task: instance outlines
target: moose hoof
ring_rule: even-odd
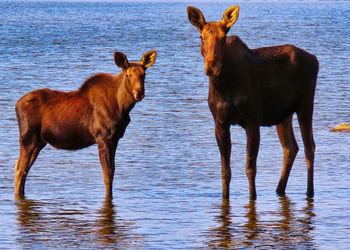
[[[286,192],[284,191],[276,190],[276,194],[281,197],[282,197],[286,196]]]
[[[306,194],[308,199],[309,198],[313,198],[314,196],[314,192],[313,191],[311,192],[307,192]]]

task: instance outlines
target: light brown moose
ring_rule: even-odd
[[[284,195],[288,179],[293,163],[298,151],[298,146],[293,132],[292,121],[293,112],[297,114],[303,140],[308,171],[307,184],[307,197],[313,197],[314,193],[313,175],[314,169],[314,156],[315,146],[312,127],[313,105],[318,69],[318,62],[315,56],[303,50],[292,45],[287,45],[250,49],[236,36],[227,36],[229,29],[237,20],[239,13],[239,6],[232,6],[225,11],[221,21],[217,22],[207,22],[199,9],[189,6],[187,10],[189,20],[199,31],[201,38],[201,53],[204,58],[205,74],[209,76],[209,90],[208,103],[215,122],[215,134],[221,155],[223,195],[224,200],[229,198],[229,188],[231,177],[230,159],[231,151],[230,126],[236,124],[244,128],[246,132],[247,146],[246,171],[249,183],[250,199],[256,199],[255,179],[256,175],[256,164],[260,140],[260,126],[267,126],[276,125],[278,135],[283,148],[283,168],[276,192],[280,195]]]
[[[76,150],[84,148],[94,144],[98,144],[99,156],[102,167],[106,194],[106,198],[112,198],[112,186],[115,168],[115,154],[119,140],[124,134],[126,128],[130,121],[129,113],[136,103],[144,98],[144,90],[145,70],[154,64],[156,57],[156,51],[150,51],[144,54],[140,62],[130,63],[125,55],[119,52],[114,53],[115,64],[123,70],[119,75],[100,73],[95,75],[86,80],[78,90],[69,92],[63,92],[47,89],[35,90],[22,97],[16,104],[16,112],[20,135],[19,141],[20,145],[20,154],[15,167],[15,196],[23,199],[26,178],[31,167],[42,149],[48,143],[59,149]]]

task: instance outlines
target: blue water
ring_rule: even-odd
[[[0,7],[0,248],[28,249],[35,248],[153,248],[270,248],[337,249],[350,247],[350,133],[332,133],[329,129],[343,122],[350,123],[350,2],[283,3],[279,2],[240,3],[240,17],[229,33],[238,35],[250,48],[291,43],[316,55],[321,63],[315,100],[314,131],[317,148],[315,164],[315,199],[305,199],[306,185],[306,167],[298,125],[295,121],[295,132],[300,149],[288,185],[286,198],[280,198],[274,194],[280,174],[282,162],[282,151],[274,127],[262,129],[258,163],[257,186],[258,198],[256,202],[249,202],[248,184],[245,172],[245,132],[239,127],[232,127],[232,169],[231,198],[229,204],[221,201],[220,156],[215,142],[213,121],[207,105],[208,82],[199,48],[200,40],[197,31],[187,20],[186,3],[132,3],[1,2]],[[144,53],[153,49],[158,51],[157,61],[146,73],[146,98],[135,106],[131,114],[131,122],[118,146],[113,202],[105,202],[102,175],[96,146],[74,152],[60,151],[48,146],[43,150],[31,170],[26,183],[26,201],[16,201],[13,196],[14,164],[18,156],[18,132],[14,109],[15,102],[28,91],[44,87],[65,91],[77,89],[86,78],[97,72],[120,73],[113,60],[113,52],[117,50],[126,54],[130,60],[139,60]],[[219,20],[230,3],[191,3],[201,9],[208,21]]]

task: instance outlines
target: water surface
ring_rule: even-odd
[[[200,40],[196,29],[187,21],[186,3],[100,3],[0,2],[0,114],[0,202],[0,248],[82,248],[89,249],[118,247],[123,248],[286,248],[322,249],[345,248],[350,245],[350,194],[349,190],[350,176],[350,133],[330,133],[329,129],[343,122],[350,123],[349,113],[350,107],[350,4],[346,2],[292,3],[240,3],[241,9],[239,20],[229,32],[240,36],[250,48],[291,43],[317,55],[320,62],[320,71],[315,100],[314,131],[317,148],[315,164],[315,199],[306,199],[306,167],[299,129],[295,120],[295,132],[300,149],[287,188],[288,197],[280,198],[274,194],[282,166],[282,151],[274,127],[262,129],[258,165],[257,186],[258,198],[256,202],[249,202],[248,184],[245,174],[245,137],[243,129],[232,126],[232,169],[231,198],[229,202],[221,201],[220,159],[214,136],[214,125],[207,104],[208,80],[205,74],[199,47]],[[116,156],[116,170],[113,202],[105,201],[101,169],[96,146],[74,152],[54,150],[50,145],[41,152],[27,179],[25,201],[16,201],[13,196],[14,164],[18,156],[18,132],[14,109],[15,102],[28,91],[44,87],[66,91],[77,89],[87,77],[97,72],[120,73],[113,60],[113,51],[122,51],[132,60],[139,60],[144,53],[152,49],[159,51],[155,65],[148,69],[146,79],[146,98],[131,111],[131,122],[119,144]],[[228,4],[224,3],[212,4],[202,3],[194,5],[202,10],[208,21],[220,19]]]

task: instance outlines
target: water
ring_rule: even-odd
[[[214,125],[206,102],[208,85],[199,48],[200,43],[196,29],[187,21],[186,3],[100,3],[0,2],[0,125],[0,248],[28,249],[35,248],[159,248],[297,248],[312,249],[347,248],[350,244],[350,167],[350,133],[330,133],[329,129],[343,122],[350,123],[349,113],[350,109],[350,4],[346,2],[288,3],[268,2],[255,3],[241,2],[240,18],[229,33],[239,35],[250,48],[290,43],[305,49],[316,55],[321,63],[315,103],[314,131],[317,148],[315,164],[315,199],[306,199],[306,167],[301,139],[297,123],[295,131],[300,149],[288,185],[286,198],[280,198],[274,194],[280,174],[282,162],[282,150],[274,128],[262,128],[258,165],[257,186],[258,198],[256,202],[249,202],[248,184],[245,174],[245,138],[243,128],[232,127],[232,177],[230,202],[222,203],[219,155],[214,136]],[[132,60],[139,60],[143,53],[152,49],[159,51],[155,65],[148,69],[146,80],[146,98],[133,109],[131,115],[132,120],[119,144],[116,157],[116,170],[113,202],[104,201],[104,187],[96,146],[74,152],[56,150],[48,146],[41,152],[29,175],[26,185],[26,201],[16,201],[13,196],[14,164],[18,156],[18,132],[14,109],[15,102],[30,90],[46,87],[66,91],[78,88],[88,76],[98,72],[120,73],[113,61],[113,51],[122,51]],[[218,20],[229,5],[225,3],[212,4],[198,3],[193,5],[201,9],[208,20]]]

